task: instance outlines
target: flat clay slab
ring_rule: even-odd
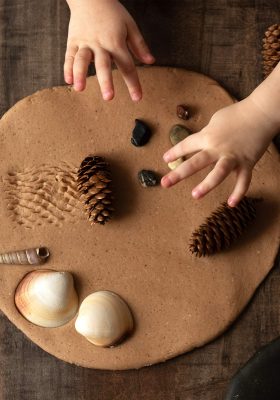
[[[189,253],[188,244],[191,233],[231,192],[234,181],[233,175],[203,200],[196,201],[191,198],[191,189],[206,175],[204,171],[167,190],[160,187],[142,188],[137,181],[137,172],[142,169],[151,169],[162,175],[168,170],[162,159],[163,152],[170,147],[169,130],[173,124],[184,123],[195,133],[205,126],[215,111],[234,102],[232,97],[212,79],[199,74],[178,69],[153,67],[138,69],[144,92],[144,99],[138,104],[132,104],[119,72],[113,72],[117,96],[112,102],[106,103],[101,99],[96,77],[88,78],[86,92],[77,93],[67,86],[44,90],[24,99],[15,105],[0,121],[0,140],[2,155],[0,162],[1,189],[0,194],[0,240],[2,252],[45,245],[51,250],[51,259],[44,267],[73,272],[80,301],[96,290],[110,290],[119,294],[127,301],[135,317],[136,327],[134,334],[122,344],[112,349],[95,347],[75,331],[74,320],[62,327],[50,329],[37,327],[24,319],[18,312],[14,304],[14,291],[24,275],[35,268],[27,266],[0,266],[0,307],[10,320],[32,340],[48,352],[68,362],[91,368],[110,369],[138,368],[165,360],[207,343],[225,330],[240,313],[271,268],[279,246],[280,218],[279,198],[280,176],[279,156],[272,145],[254,169],[250,195],[265,198],[258,206],[258,219],[243,237],[229,251],[207,258],[197,258]],[[116,216],[104,226],[90,226],[76,195],[74,178],[76,169],[88,154],[103,155],[111,165],[116,194]],[[133,147],[130,140],[135,118],[143,119],[151,126],[153,133],[150,143],[140,148]],[[192,115],[190,120],[183,122],[176,117],[176,106],[182,103],[189,104]]]

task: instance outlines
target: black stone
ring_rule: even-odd
[[[280,400],[280,338],[279,338],[263,348],[261,348],[233,378],[230,384],[225,400]]]
[[[157,176],[153,171],[147,170],[141,170],[138,174],[138,178],[140,182],[143,187],[152,187],[157,185],[159,181]]]
[[[133,129],[131,141],[132,144],[138,147],[141,146],[145,145],[149,140],[151,136],[151,131],[149,127],[142,121],[138,119],[136,119],[135,122],[135,128]]]

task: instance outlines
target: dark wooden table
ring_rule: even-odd
[[[0,313],[0,399],[41,400],[58,399],[81,400],[222,400],[230,378],[254,353],[261,346],[280,335],[280,302],[279,298],[280,278],[280,263],[278,259],[272,272],[259,289],[247,309],[229,330],[218,339],[204,347],[162,364],[135,371],[115,372],[84,369],[64,363],[49,355],[32,343],[8,321],[4,315]],[[126,0],[125,4],[137,20],[157,59],[157,64],[183,67],[204,73],[216,79],[239,99],[247,96],[261,80],[260,45],[264,30],[267,26],[280,21],[280,0]],[[39,89],[63,83],[62,69],[66,42],[69,13],[64,0],[0,0],[0,111],[1,115],[18,100]]]

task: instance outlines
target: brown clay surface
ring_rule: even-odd
[[[162,361],[201,345],[218,335],[236,318],[272,266],[278,248],[280,227],[279,190],[280,171],[278,156],[274,147],[270,147],[255,169],[250,194],[266,199],[259,207],[257,221],[240,241],[225,253],[205,259],[197,259],[188,252],[188,242],[191,233],[217,205],[228,197],[234,181],[233,176],[203,200],[193,201],[189,192],[205,173],[200,173],[168,190],[160,188],[144,189],[138,183],[136,177],[140,168],[152,169],[163,175],[168,169],[162,160],[162,153],[170,147],[168,132],[172,125],[180,122],[176,116],[176,106],[180,103],[188,103],[193,111],[193,118],[185,123],[195,132],[205,126],[214,112],[220,108],[232,103],[232,98],[211,79],[198,74],[176,69],[162,68],[147,68],[138,70],[145,93],[144,100],[135,106],[130,100],[125,87],[117,72],[114,76],[117,98],[108,104],[101,100],[96,78],[89,78],[86,92],[77,94],[67,87],[44,90],[17,103],[0,121],[0,140],[3,157],[0,162],[0,210],[1,226],[0,233],[1,251],[44,245],[50,248],[52,256],[47,266],[53,269],[71,271],[74,275],[80,300],[95,290],[111,290],[121,295],[130,305],[136,321],[136,330],[132,337],[114,349],[95,348],[74,330],[74,320],[62,327],[53,329],[40,328],[26,321],[17,311],[14,305],[14,291],[21,278],[34,268],[23,266],[3,266],[0,270],[0,307],[10,319],[32,340],[48,352],[66,361],[93,368],[119,369],[136,368]],[[111,164],[116,192],[116,214],[114,219],[104,226],[91,226],[83,215],[72,187],[71,174],[87,154],[104,155]],[[135,118],[142,118],[153,127],[153,138],[144,148],[135,148],[129,142]]]

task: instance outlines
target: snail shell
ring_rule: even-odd
[[[26,264],[37,265],[42,264],[46,262],[49,256],[49,250],[45,247],[42,247],[38,248],[34,248],[16,251],[0,254],[0,264]]]
[[[108,347],[118,344],[133,330],[133,318],[130,310],[128,306],[122,298],[116,294],[109,291],[98,291],[85,298],[80,307],[77,319],[75,323],[75,328],[81,335],[85,336],[87,340],[97,346]]]
[[[20,313],[29,321],[36,325],[44,327],[57,327],[65,324],[69,321],[76,315],[78,308],[78,297],[74,287],[73,278],[69,272],[60,272],[49,270],[36,270],[25,275],[15,291],[15,304]]]

